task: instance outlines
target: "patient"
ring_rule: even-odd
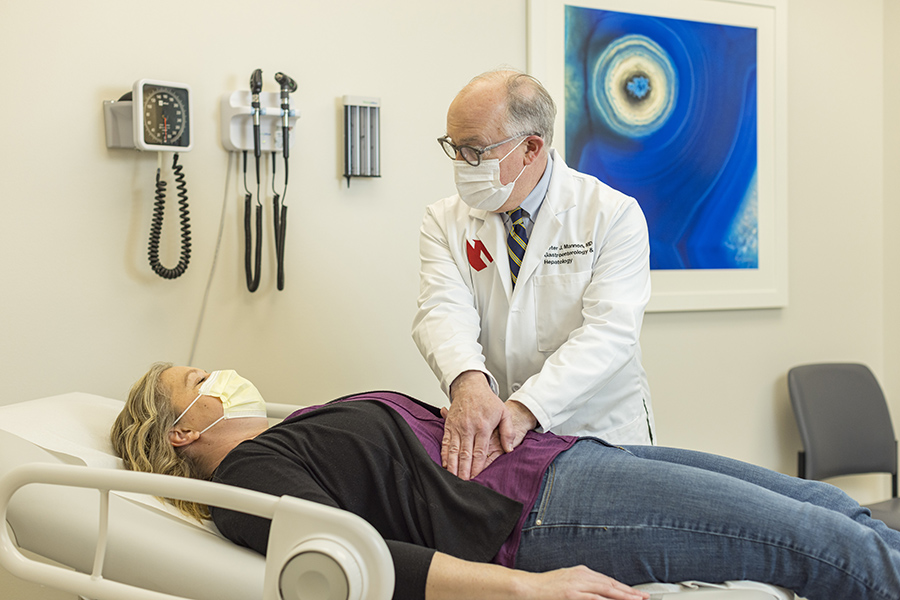
[[[495,443],[488,467],[470,482],[460,479],[440,466],[443,422],[439,411],[402,394],[370,391],[299,411],[269,429],[261,396],[252,384],[232,371],[212,372],[160,363],[153,366],[134,386],[111,432],[114,446],[129,469],[208,479],[277,495],[291,495],[353,512],[370,522],[385,539],[396,567],[395,598],[583,598],[625,600],[649,596],[628,586],[649,582],[752,580],[785,587],[810,600],[842,598],[900,600],[900,534],[886,527],[834,486],[791,477],[721,457],[677,449],[646,446],[618,448],[594,438],[576,438],[529,432],[521,445],[507,455]],[[269,530],[268,520],[222,509],[176,501],[181,511],[198,518],[210,516],[224,536],[265,554]]]

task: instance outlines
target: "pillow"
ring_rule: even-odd
[[[35,445],[58,455],[63,455],[90,467],[124,469],[123,461],[114,452],[109,434],[114,421],[125,405],[122,401],[86,393],[75,392],[55,396],[0,406],[0,428]],[[215,533],[216,529],[211,521],[199,522],[183,514],[171,504],[151,495],[117,491],[113,494],[180,519],[188,523]]]
[[[123,462],[114,452],[109,437],[110,427],[125,404],[120,401],[91,394],[77,392],[0,406],[0,428],[52,452],[60,453],[80,459],[87,466],[105,468],[123,468]]]

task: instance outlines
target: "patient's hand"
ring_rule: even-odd
[[[599,600],[648,600],[649,594],[632,588],[613,579],[582,566],[557,570],[544,573],[532,573],[515,570],[492,564],[469,562],[436,552],[429,568],[426,585],[426,600],[454,600],[474,598],[508,598],[518,600],[567,600],[575,598]]]
[[[527,431],[535,427],[536,421],[527,408],[517,402],[504,403],[491,389],[483,372],[471,371],[459,375],[451,387],[451,408],[441,410],[446,420],[441,455],[443,467],[463,479],[470,479],[476,476],[489,464],[502,453],[511,451],[520,444]]]
[[[649,594],[630,587],[602,574],[593,571],[583,566],[578,566],[544,573],[529,573],[524,575],[525,579],[526,591],[517,597],[522,598],[536,598],[540,599],[561,598],[595,598],[599,600],[645,600],[649,598]]]

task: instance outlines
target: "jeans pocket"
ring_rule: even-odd
[[[625,447],[611,443],[602,438],[590,436],[584,436],[579,439],[579,441],[591,442],[596,443],[609,448],[624,451],[630,453]]]
[[[539,498],[532,511],[534,527],[543,525],[544,516],[550,501],[553,490],[556,471],[556,466],[552,463],[545,473],[542,488]]]

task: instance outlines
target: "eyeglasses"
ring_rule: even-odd
[[[437,139],[443,150],[451,159],[456,160],[457,156],[461,156],[463,160],[472,166],[478,166],[482,159],[482,155],[489,151],[517,138],[530,136],[539,134],[533,133],[515,135],[498,143],[492,144],[481,149],[466,145],[456,145],[452,143],[451,138],[447,135],[441,137]]]

